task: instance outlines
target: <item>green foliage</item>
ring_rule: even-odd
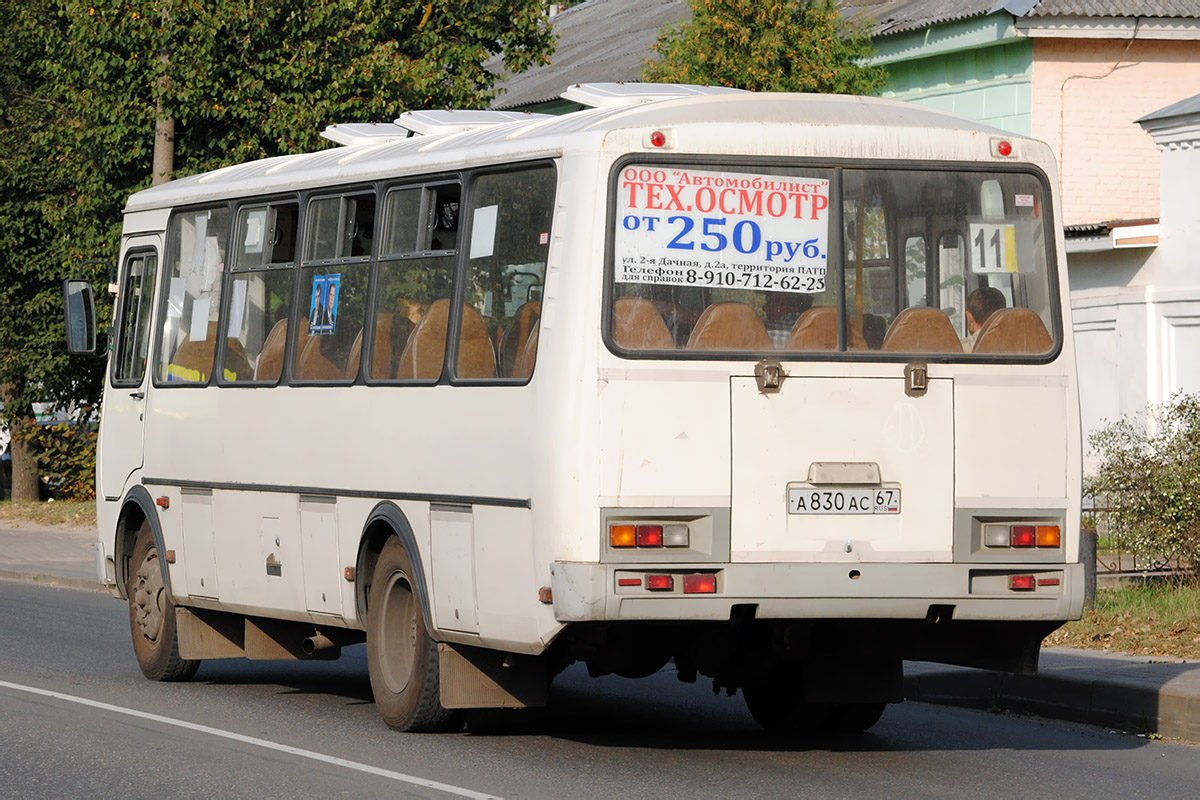
[[[490,54],[503,52],[507,69],[515,73],[546,60],[554,42],[540,0],[261,0],[162,1],[0,0],[0,215],[0,378],[5,418],[15,432],[28,430],[32,402],[55,400],[64,405],[93,405],[100,399],[104,361],[65,355],[60,281],[69,276],[87,277],[97,283],[97,318],[102,330],[112,315],[105,267],[83,267],[84,261],[117,258],[122,208],[129,194],[150,184],[155,122],[159,112],[176,120],[175,178],[243,161],[328,146],[318,133],[330,123],[394,119],[404,109],[484,106],[497,79],[482,66]]]
[[[90,500],[95,498],[95,479],[97,432],[95,424],[60,423],[36,426],[30,438],[39,451],[38,459],[42,477],[50,488],[53,496],[60,499]]]
[[[654,48],[661,60],[647,62],[642,73],[644,80],[734,87],[757,91],[832,93],[863,95],[874,93],[885,81],[884,69],[865,65],[874,52],[870,37],[842,19],[835,0],[806,0],[765,3],[760,0],[692,0],[692,20],[664,30]]]
[[[1123,548],[1140,556],[1177,559],[1191,568],[1194,576],[1200,565],[1200,395],[1177,394],[1167,403],[1149,408],[1145,418],[1124,418],[1108,425],[1091,436],[1090,444],[1102,460],[1097,474],[1087,480],[1086,489],[1096,495],[1098,505],[1110,508],[1104,515],[1108,535]]]

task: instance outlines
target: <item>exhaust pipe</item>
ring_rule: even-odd
[[[306,638],[302,640],[301,647],[302,652],[307,656],[312,656],[319,653],[322,655],[330,655],[324,651],[335,650],[340,650],[340,647],[323,634],[318,632],[312,636]]]

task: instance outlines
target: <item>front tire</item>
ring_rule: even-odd
[[[415,591],[408,556],[398,538],[392,537],[385,545],[374,568],[368,602],[367,625],[367,648],[370,682],[379,713],[390,727],[404,732],[440,732],[455,727],[459,716],[440,705],[439,660],[437,645],[429,636]]]
[[[144,522],[136,537],[132,560],[135,570],[128,576],[127,590],[133,648],[140,669],[147,678],[158,681],[177,682],[190,680],[195,674],[201,662],[180,658],[176,624],[176,608],[164,580],[159,556],[148,522]]]

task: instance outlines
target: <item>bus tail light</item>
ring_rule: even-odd
[[[610,546],[616,548],[634,547],[636,544],[636,527],[632,525],[623,524],[610,526]]]
[[[638,525],[636,528],[636,543],[638,547],[659,547],[663,546],[663,525]]]
[[[1009,589],[1015,591],[1031,591],[1036,590],[1036,581],[1034,575],[1011,575],[1009,578]]]
[[[1011,530],[1010,543],[1012,547],[1022,548],[1035,546],[1036,541],[1035,526],[1029,525],[1012,525]]]
[[[716,574],[691,574],[683,576],[683,594],[717,593]]]
[[[637,523],[622,522],[609,524],[609,545],[613,548],[639,548],[688,547],[690,543],[690,531],[687,523],[635,522]]]
[[[674,576],[667,574],[659,574],[657,575],[648,575],[646,578],[646,589],[650,591],[674,591]]]
[[[1060,530],[1058,526],[1037,526],[1035,535],[1037,547],[1059,547],[1061,542]]]
[[[990,548],[1058,548],[1062,546],[1061,526],[1029,523],[1010,524],[1006,523],[987,523],[982,526],[982,538],[984,546]]]

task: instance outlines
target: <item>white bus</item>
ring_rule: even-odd
[[[1043,637],[1083,610],[1083,569],[1079,562],[1080,428],[1055,164],[1046,145],[915,105],[840,96],[770,95],[687,86],[574,86],[566,96],[590,108],[560,117],[465,111],[407,113],[393,124],[332,126],[333,149],[242,164],[137,192],[126,207],[98,460],[98,577],[128,603],[137,662],[149,679],[188,680],[203,658],[331,658],[365,640],[373,691],[384,720],[399,730],[446,730],[463,709],[544,705],[553,675],[579,660],[595,675],[649,676],[672,662],[679,678],[743,693],[752,715],[767,729],[843,732],[867,729],[902,692],[902,660],[915,659],[1032,673]],[[68,322],[77,346],[89,338],[87,287],[70,283]]]

